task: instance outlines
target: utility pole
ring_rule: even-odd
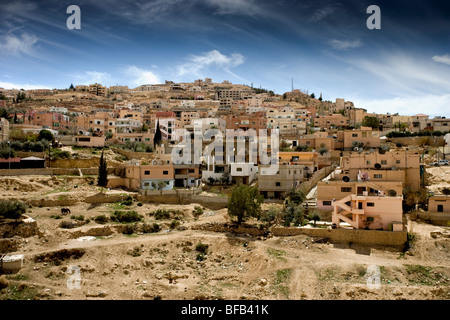
[[[9,140],[8,139],[9,152],[8,165],[10,171],[11,168],[11,145]]]

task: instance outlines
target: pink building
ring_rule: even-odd
[[[333,208],[332,221],[339,229],[341,221],[345,222],[355,229],[371,229],[376,230],[378,229],[394,231],[403,231],[402,208],[402,197],[375,196],[359,195],[353,194],[332,203]]]

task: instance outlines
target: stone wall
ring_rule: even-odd
[[[239,225],[241,226],[216,223],[207,223],[209,224],[195,225],[190,228],[196,230],[200,230],[218,232],[226,232],[254,236],[264,236],[268,234],[267,230],[258,228],[254,226]]]
[[[19,251],[19,250],[24,242],[24,239],[20,237],[16,236],[12,238],[10,238],[0,239],[0,254],[8,253],[13,252]]]
[[[151,160],[155,158],[155,153],[139,152],[135,152],[118,148],[111,148],[111,150],[126,157],[129,160],[134,159],[138,159],[138,160],[142,159],[146,159]]]
[[[450,226],[450,213],[446,213],[428,212],[418,212],[416,211],[415,213],[417,216],[419,218],[429,222],[434,225],[445,226]]]
[[[407,231],[399,231],[395,232],[389,231],[367,230],[332,229],[310,228],[298,228],[277,226],[272,228],[271,231],[274,236],[284,236],[307,235],[313,237],[318,237],[330,239],[330,242],[343,243],[356,243],[366,245],[375,245],[396,247],[401,249],[407,241]]]
[[[400,137],[398,138],[390,138],[386,139],[386,141],[394,143],[400,143],[405,146],[411,145],[416,146],[416,147],[421,145],[421,143],[425,137]],[[431,140],[431,146],[440,146],[444,140],[443,137],[429,137]]]
[[[8,219],[0,223],[0,238],[11,238],[17,236],[24,238],[31,237],[39,233],[39,229],[35,220],[25,216],[25,220],[16,222],[15,220]]]
[[[227,208],[228,202],[228,197],[214,196],[204,196],[200,195],[202,191],[201,189],[196,189],[192,190],[176,190],[158,191],[154,191],[146,190],[144,195],[138,195],[137,197],[138,201],[153,203],[172,204],[189,204],[196,203],[201,205],[212,210],[217,210]]]

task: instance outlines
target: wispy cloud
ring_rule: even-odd
[[[124,73],[127,77],[129,79],[128,82],[132,85],[136,87],[145,84],[155,84],[160,83],[160,79],[159,78],[153,71],[139,68],[135,66],[130,66],[125,69]]]
[[[335,10],[333,7],[327,6],[326,7],[320,8],[315,10],[312,15],[309,19],[309,21],[315,23],[323,20],[332,15]]]
[[[430,116],[444,115],[450,104],[450,94],[438,95],[433,95],[429,94],[427,95],[421,95],[405,97],[398,97],[387,99],[353,99],[355,106],[367,109],[368,112],[387,113],[398,113],[402,115],[412,115],[420,113],[424,113]],[[447,116],[450,115],[447,111]]]
[[[445,64],[450,65],[450,55],[446,54],[441,56],[436,55],[432,57],[432,59],[433,61]]]
[[[34,46],[38,40],[38,39],[35,35],[26,33],[22,33],[19,37],[12,34],[7,34],[0,38],[0,51],[4,52],[8,54],[17,55],[23,54],[28,55],[35,55]]]
[[[105,72],[91,71],[84,71],[86,72],[71,74],[73,75],[69,75],[73,80],[73,84],[76,85],[87,85],[97,83],[99,83],[103,85],[110,85],[114,84],[114,81],[112,77],[109,73]]]
[[[242,15],[251,15],[263,13],[261,9],[253,0],[204,0],[205,3],[215,7],[216,12],[214,13],[221,15],[233,14]]]
[[[334,49],[339,50],[344,50],[356,48],[361,47],[363,44],[359,39],[355,40],[342,40],[332,39],[334,40],[330,40],[329,43]]]
[[[20,84],[18,83],[4,82],[0,81],[0,88],[9,89],[23,89],[27,90],[38,89],[51,89],[51,88],[45,85],[30,84],[24,83]]]
[[[210,71],[210,69],[218,69],[222,70],[231,75],[241,80],[245,80],[230,70],[244,63],[245,59],[244,56],[238,53],[233,53],[228,56],[221,53],[217,50],[213,50],[200,55],[191,55],[188,59],[188,61],[178,67],[178,76],[190,75],[194,75],[198,77],[204,76],[204,73]]]

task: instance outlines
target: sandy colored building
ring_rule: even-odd
[[[307,178],[305,170],[305,166],[293,164],[280,164],[277,173],[273,175],[267,174],[266,173],[268,166],[264,165],[259,165],[258,170],[258,187],[260,194],[264,196],[265,199],[276,199],[280,200],[285,199],[290,191],[294,188],[298,188]]]
[[[76,136],[72,139],[75,141],[75,145],[77,146],[88,147],[98,147],[96,148],[104,147],[105,143],[105,137],[103,136]]]
[[[340,166],[341,172],[335,175],[335,180],[350,181],[368,181],[376,183],[384,181],[386,182],[391,181],[403,183],[403,186],[409,186],[414,190],[419,190],[421,177],[420,170],[420,156],[417,152],[402,150],[394,151],[381,154],[377,151],[373,152],[357,153],[354,152],[349,155],[341,157]]]
[[[450,213],[450,196],[446,195],[433,195],[435,196],[430,196],[428,200],[428,211],[430,212],[443,213]]]
[[[309,174],[311,175],[318,170],[318,152],[279,152],[279,164],[281,165],[285,164],[298,165],[303,165],[304,167],[305,174]]]
[[[341,114],[333,114],[331,115],[317,116],[314,120],[314,126],[317,127],[329,129],[332,127],[348,127],[349,125],[349,118]]]
[[[340,200],[335,201],[333,205],[332,221],[339,229],[341,221],[348,223],[355,229],[364,229],[398,231],[403,231],[402,202],[403,198],[398,196],[394,197],[384,196],[363,196],[352,194]]]
[[[354,143],[362,144],[364,148],[379,148],[381,144],[380,139],[380,132],[369,127],[362,127],[358,129],[339,131],[337,133],[337,137],[336,142],[335,149],[342,150],[350,151],[355,147]]]

